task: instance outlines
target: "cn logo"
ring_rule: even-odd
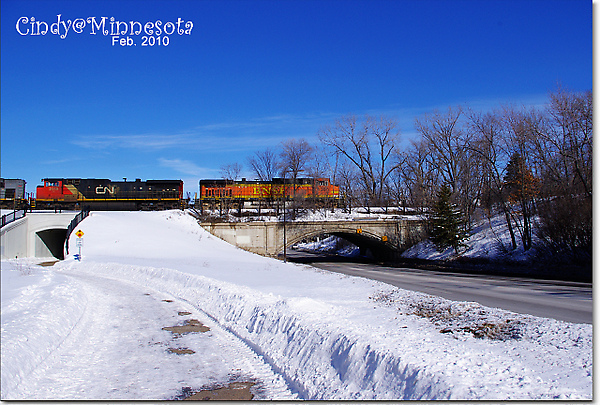
[[[106,186],[106,187],[99,186],[95,188],[96,194],[104,194],[108,193],[110,194],[114,194],[114,187],[110,187]]]

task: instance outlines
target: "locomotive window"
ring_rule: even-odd
[[[47,181],[46,184],[47,187],[58,187],[58,181]]]

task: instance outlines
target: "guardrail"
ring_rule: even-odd
[[[22,209],[24,210],[16,210],[11,213],[2,216],[1,220],[1,224],[0,228],[3,227],[8,224],[14,222],[14,221],[23,217],[26,215],[26,209]]]
[[[81,212],[76,215],[70,223],[67,229],[66,238],[66,245],[65,243],[66,251],[67,256],[69,253],[69,238],[71,234],[77,225],[90,214],[90,210],[88,209],[83,209]]]

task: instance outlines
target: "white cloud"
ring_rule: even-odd
[[[318,143],[317,133],[322,126],[333,122],[344,114],[332,112],[314,112],[302,114],[282,114],[239,120],[232,119],[227,121],[207,123],[173,133],[98,135],[78,136],[72,143],[84,148],[98,150],[131,149],[142,152],[173,150],[197,151],[204,154],[241,153],[249,154],[268,147],[277,147],[283,140],[304,138],[311,143]],[[355,111],[356,114],[384,115],[395,117],[399,123],[399,127],[404,139],[411,139],[417,136],[413,126],[414,119],[435,109],[444,110],[450,106],[463,105],[479,110],[498,108],[505,104],[512,102],[522,104],[540,106],[546,100],[546,95],[522,95],[509,98],[472,99],[467,104],[461,102],[423,107],[408,107],[395,105],[364,111]],[[178,165],[185,169],[187,174],[196,169],[188,163],[186,166],[181,160]]]
[[[148,134],[134,134],[130,135],[98,135],[80,136],[71,143],[85,148],[94,149],[102,149],[115,147],[120,148],[125,148],[151,150],[157,150],[180,146],[186,140],[184,135]]]
[[[194,163],[188,160],[174,159],[160,158],[158,159],[160,166],[161,166],[170,168],[180,173],[188,175],[200,177],[204,177],[214,175],[215,171],[214,169],[207,168],[201,167]]]

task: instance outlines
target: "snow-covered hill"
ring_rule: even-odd
[[[79,225],[84,234],[83,260],[77,263],[72,256],[52,267],[40,267],[24,260],[2,261],[2,399],[56,398],[61,399],[163,399],[175,397],[182,387],[202,388],[209,380],[218,385],[243,374],[257,382],[253,389],[259,399],[487,399],[491,400],[564,399],[592,399],[592,326],[520,315],[467,302],[453,302],[369,280],[333,274],[307,266],[260,257],[231,246],[202,230],[191,216],[179,211],[161,212],[95,212]],[[166,338],[153,330],[154,321],[136,325],[137,339],[121,339],[119,348],[103,340],[102,332],[118,338],[129,333],[129,325],[115,325],[97,332],[83,327],[91,316],[91,303],[100,300],[96,288],[110,289],[116,296],[129,289],[136,292],[130,303],[138,308],[137,319],[161,317],[161,323],[173,318],[154,302],[151,310],[144,310],[143,290],[160,300],[168,298],[176,307],[193,313],[211,328],[213,343],[208,339],[188,342],[208,352],[216,345],[237,347],[214,359],[218,373],[207,380],[185,367],[175,367],[166,347],[160,344]],[[80,352],[78,336],[85,336],[101,349],[83,363],[68,357]],[[107,323],[120,310],[118,304],[107,318]],[[246,361],[229,360],[226,355],[243,357]],[[156,360],[150,368],[146,355]],[[126,361],[123,353],[140,362]],[[101,367],[111,363],[110,374]],[[71,246],[75,246],[75,235],[71,235]]]

